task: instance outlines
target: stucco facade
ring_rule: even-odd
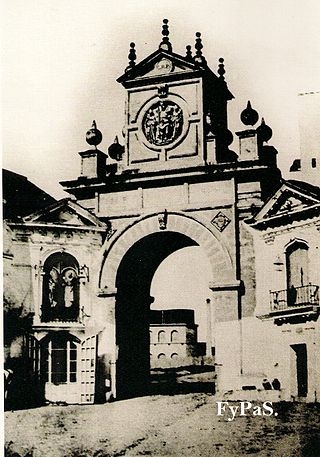
[[[256,254],[256,315],[261,324],[255,323],[254,335],[261,348],[259,359],[252,356],[246,361],[251,370],[260,370],[270,381],[276,377],[281,383],[280,398],[286,400],[305,398],[310,401],[317,401],[319,397],[319,327],[319,267],[320,263],[319,250],[320,239],[319,234],[320,221],[319,216],[319,188],[295,181],[290,181],[284,183],[250,224],[250,230],[254,237],[254,245]],[[248,351],[250,347],[250,338],[246,338]],[[263,251],[263,257],[257,254]]]

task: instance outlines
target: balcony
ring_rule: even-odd
[[[292,307],[298,307],[310,305],[319,305],[319,286],[309,284],[308,286],[292,287],[293,288],[278,291],[270,292],[270,297],[271,311],[276,311],[288,309],[292,309]]]
[[[287,322],[299,322],[301,319],[306,320],[317,318],[320,310],[319,301],[319,286],[310,284],[309,285],[297,287],[292,287],[288,289],[277,291],[270,291],[270,306],[271,312],[263,318],[273,318],[277,324]]]

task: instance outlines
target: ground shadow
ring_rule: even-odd
[[[150,395],[169,395],[193,393],[215,393],[215,377],[214,366],[210,365],[193,365],[181,367],[152,369],[150,372],[150,381],[148,393]]]

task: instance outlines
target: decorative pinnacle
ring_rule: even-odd
[[[257,111],[252,108],[250,101],[248,101],[247,106],[241,113],[240,116],[240,118],[243,124],[249,126],[249,125],[253,126],[258,121],[259,117],[259,115]]]
[[[220,79],[223,79],[224,80],[225,69],[224,66],[224,60],[223,58],[219,58],[218,72]]]
[[[188,62],[193,62],[192,52],[191,47],[192,46],[188,45],[186,47],[186,60],[190,61]]]
[[[108,154],[111,159],[119,161],[121,160],[124,152],[124,146],[120,145],[119,143],[118,136],[116,136],[113,143],[109,146],[108,150]]]
[[[262,142],[268,142],[271,138],[273,133],[271,128],[266,124],[264,118],[262,118],[261,123],[261,124],[256,130],[258,137]]]
[[[135,43],[133,42],[130,43],[130,48],[128,56],[129,62],[128,66],[126,69],[126,71],[128,71],[133,68],[134,68],[135,64],[136,56]]]
[[[94,119],[92,125],[91,129],[86,132],[86,140],[89,145],[95,146],[95,149],[97,149],[97,145],[98,145],[101,143],[102,139],[102,135],[101,131],[97,129],[96,121]]]
[[[169,34],[168,19],[163,19],[162,32],[163,38],[162,36],[162,41],[159,46],[159,50],[160,49],[167,51],[172,52],[172,46],[169,40]]]
[[[202,53],[203,46],[201,38],[201,34],[202,33],[198,32],[196,34],[196,41],[195,45],[196,53],[194,60],[196,63],[204,65],[206,64],[206,60]]]

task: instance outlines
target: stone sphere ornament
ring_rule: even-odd
[[[253,126],[258,121],[259,117],[259,116],[258,112],[251,107],[251,105],[250,101],[248,101],[247,106],[241,113],[240,118],[243,124],[249,126],[249,125]]]
[[[224,133],[224,137],[225,143],[228,147],[229,146],[232,144],[233,140],[233,136],[232,132],[228,129],[226,129]]]
[[[111,159],[119,161],[121,160],[124,153],[124,146],[120,145],[119,142],[118,137],[116,136],[114,141],[113,144],[110,145],[108,149],[108,154]]]
[[[261,124],[256,130],[258,137],[262,142],[267,142],[271,139],[273,132],[271,128],[265,122],[264,118],[262,118]]]
[[[97,129],[96,123],[97,122],[93,121],[91,129],[86,132],[86,142],[90,145],[95,146],[95,147],[101,143],[103,137],[101,131]]]

